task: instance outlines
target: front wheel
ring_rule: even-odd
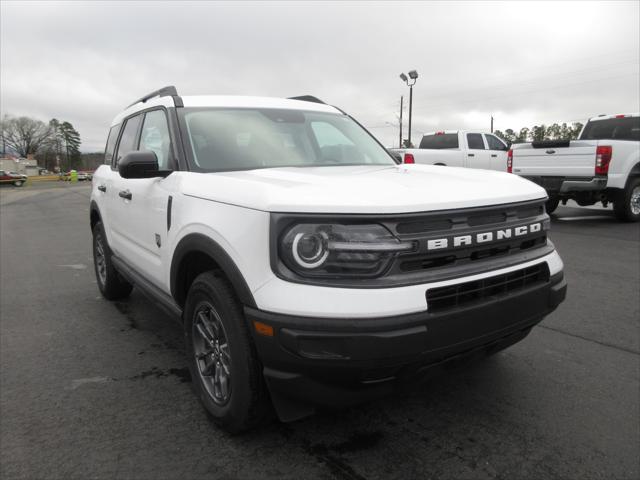
[[[547,201],[545,205],[546,211],[549,214],[553,213],[557,208],[559,206],[560,198],[556,196],[551,196]]]
[[[21,187],[23,185],[24,181],[22,180],[18,180],[13,182],[14,186],[19,187]]]
[[[268,402],[260,364],[240,305],[230,284],[224,279],[216,276],[214,272],[207,272],[198,276],[189,289],[184,312],[186,347],[194,388],[204,406],[215,422],[230,433],[239,433],[254,426],[266,416]]]
[[[619,220],[627,222],[636,222],[640,221],[640,178],[632,178],[628,183],[625,189],[614,202],[614,213]]]

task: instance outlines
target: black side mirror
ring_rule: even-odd
[[[129,179],[136,179],[160,177],[167,177],[171,172],[170,170],[159,170],[158,162],[156,154],[152,151],[143,150],[141,151],[133,151],[126,154],[118,161],[118,170],[121,177]]]

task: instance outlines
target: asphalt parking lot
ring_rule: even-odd
[[[609,210],[560,207],[553,221],[551,237],[564,260],[569,287],[567,300],[522,342],[470,368],[435,377],[407,396],[391,398],[341,412],[326,412],[288,425],[274,421],[257,431],[231,438],[210,423],[190,388],[180,327],[135,291],[127,302],[109,303],[100,297],[94,278],[88,217],[89,184],[62,183],[0,189],[0,478],[226,479],[281,478],[362,479],[468,478],[533,479],[637,479],[640,472],[640,224],[618,224]]]

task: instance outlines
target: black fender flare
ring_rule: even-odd
[[[244,277],[235,263],[225,250],[216,242],[210,238],[202,234],[196,233],[192,233],[187,235],[179,241],[174,251],[171,263],[170,272],[170,289],[172,297],[179,303],[178,284],[178,278],[181,273],[180,267],[184,258],[189,254],[196,252],[205,254],[211,258],[219,267],[226,276],[232,285],[240,301],[245,305],[253,308],[257,308],[254,298]]]
[[[93,230],[94,223],[93,218],[94,218],[94,214],[97,215],[98,221],[101,221],[101,214],[98,206],[95,200],[91,200],[90,205],[89,211],[90,213],[90,228]]]

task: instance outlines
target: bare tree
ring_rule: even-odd
[[[39,120],[27,117],[12,117],[5,115],[1,122],[1,132],[3,148],[13,150],[19,155],[25,157],[30,154],[34,154],[51,139],[52,130],[49,125]]]

